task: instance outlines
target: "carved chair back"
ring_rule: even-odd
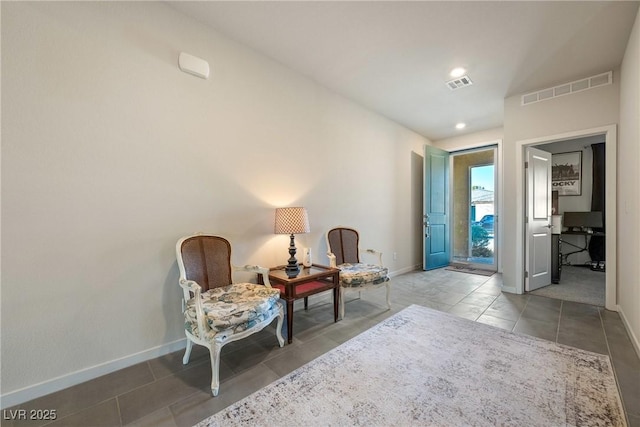
[[[336,257],[336,265],[347,263],[355,264],[360,262],[359,257],[359,234],[355,229],[344,227],[337,227],[329,231],[327,236],[329,247],[329,251],[333,253]]]
[[[230,243],[225,239],[221,237],[209,235],[197,235],[186,238],[182,243],[180,247],[181,261],[179,258],[180,278],[195,281],[202,288],[202,292],[215,288],[225,286],[232,284],[231,249]]]

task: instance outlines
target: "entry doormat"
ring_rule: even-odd
[[[374,426],[626,426],[626,421],[609,357],[533,337],[514,333],[420,306],[412,305],[260,390],[200,422],[197,427],[224,426],[350,426],[355,425]]]
[[[457,264],[452,264],[444,269],[447,270],[456,271],[466,273],[487,276],[491,276],[496,273],[494,271],[488,270],[470,267],[465,265]]]

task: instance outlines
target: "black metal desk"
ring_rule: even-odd
[[[605,237],[607,233],[594,231],[590,232],[586,231],[565,231],[560,234],[558,245],[559,245],[559,251],[561,252],[560,246],[564,243],[573,246],[579,250],[577,250],[560,256],[566,260],[569,255],[586,251],[588,251],[589,247],[589,242],[590,238],[595,236],[600,237]],[[584,247],[578,246],[572,243],[562,239],[562,236],[584,236]]]

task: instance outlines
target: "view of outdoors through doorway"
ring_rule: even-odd
[[[485,150],[455,154],[452,155],[453,161],[453,263],[475,264],[479,268],[496,270],[496,259],[495,230],[494,223],[496,211],[495,188],[495,147]]]

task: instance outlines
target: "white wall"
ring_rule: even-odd
[[[450,152],[463,150],[496,143],[503,138],[504,133],[503,128],[495,128],[486,130],[439,140],[433,142],[433,145],[439,148]]]
[[[620,118],[619,135],[618,184],[619,205],[618,212],[618,236],[620,249],[618,253],[618,300],[621,314],[632,334],[637,351],[640,355],[640,262],[640,192],[640,123],[638,119],[640,115],[640,15],[638,13],[626,50],[621,70]]]
[[[217,232],[232,240],[234,262],[269,266],[286,263],[288,237],[272,235],[275,206],[304,205],[309,210],[312,233],[298,236],[298,246],[311,246],[316,262],[326,262],[324,234],[330,226],[341,224],[359,227],[364,246],[379,248],[392,272],[408,271],[421,261],[421,147],[429,140],[356,105],[161,4],[144,2],[2,2],[2,380],[3,408],[181,346],[183,335],[174,246],[179,237],[198,231]],[[179,71],[176,61],[181,50],[208,60],[213,71],[210,80],[203,80]]]
[[[505,229],[517,230],[516,223],[522,216],[522,196],[516,189],[522,186],[522,177],[517,173],[518,141],[541,139],[549,135],[570,134],[586,129],[602,129],[619,127],[619,134],[615,169],[617,173],[617,198],[616,209],[617,233],[614,237],[617,256],[615,279],[614,299],[637,349],[640,353],[640,288],[638,262],[640,251],[638,240],[639,170],[640,166],[638,117],[640,113],[639,30],[638,17],[620,70],[614,70],[613,79],[614,84],[559,98],[523,107],[520,106],[520,95],[505,99],[505,139],[504,146],[505,168],[505,193],[514,197],[505,196]],[[505,286],[516,290],[522,284],[516,283],[516,272],[523,270],[522,234],[516,232],[512,239],[505,242],[504,275]],[[607,283],[611,268],[607,268]],[[611,159],[607,156],[607,169]],[[608,245],[607,254],[611,253]],[[607,300],[610,295],[607,289]]]
[[[618,71],[614,70],[613,77],[613,84],[524,106],[521,106],[521,95],[515,95],[505,99],[504,132],[503,152],[504,202],[503,226],[504,231],[503,260],[503,287],[514,292],[518,289],[522,289],[522,283],[518,283],[516,271],[524,272],[523,251],[524,238],[517,230],[517,220],[524,218],[523,209],[524,191],[522,190],[523,178],[518,171],[522,169],[522,165],[516,166],[521,153],[517,153],[517,142],[521,141],[574,132],[618,123],[619,98],[620,84]]]

